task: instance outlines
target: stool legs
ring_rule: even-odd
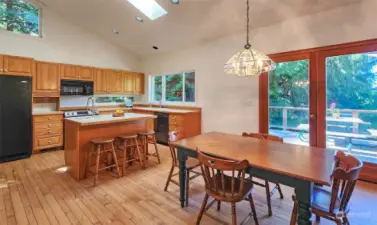
[[[96,167],[94,179],[94,186],[96,186],[98,179],[99,168],[100,160],[100,155],[101,147],[102,146],[98,145],[96,147]]]
[[[161,163],[159,153],[157,146],[157,141],[155,135],[153,135],[152,138],[153,141],[152,141],[155,148],[155,152],[154,155],[155,153],[158,160],[159,165]]]
[[[137,138],[134,138],[134,139],[136,145],[136,149],[140,163],[141,163],[142,168],[145,168],[145,162],[146,162],[142,157],[139,146]]]

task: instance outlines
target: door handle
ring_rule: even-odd
[[[310,117],[310,119],[315,119],[317,117],[313,114],[311,114]]]

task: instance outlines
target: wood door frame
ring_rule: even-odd
[[[311,131],[310,133],[310,146],[317,146],[317,141],[316,130],[317,126],[315,118],[317,117],[317,104],[310,104],[312,102],[317,102],[317,67],[310,66],[312,63],[315,64],[317,63],[317,54],[314,52],[299,52],[295,51],[295,52],[276,54],[268,56],[276,63],[283,62],[289,62],[301,60],[307,60],[310,62],[309,65],[308,77],[310,85],[309,93],[309,115],[313,115],[314,119],[309,117]],[[259,116],[260,114],[259,123],[259,133],[269,133],[269,110],[268,106],[269,100],[269,96],[268,92],[269,88],[268,73],[264,73],[260,76],[259,83]]]
[[[325,58],[329,56],[335,56],[370,52],[377,51],[377,39],[370,39],[359,41],[346,43],[327,46],[306,49],[294,51],[270,54],[269,57],[276,62],[291,61],[300,60],[303,55],[308,54],[310,55],[310,87],[312,87],[310,90],[310,115],[315,115],[316,123],[310,122],[311,131],[310,134],[310,145],[325,148],[326,146],[326,123],[325,119],[326,115],[326,83],[325,62]],[[268,133],[268,116],[268,102],[269,98],[268,93],[268,73],[263,73],[259,79],[259,132],[264,133]],[[377,164],[365,162],[360,175],[360,179],[377,183]]]

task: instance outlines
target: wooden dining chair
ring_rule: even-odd
[[[225,160],[209,156],[199,151],[198,152],[198,158],[200,162],[202,172],[205,183],[205,187],[206,193],[201,208],[200,212],[197,218],[196,225],[200,224],[201,219],[205,211],[207,211],[217,200],[217,210],[220,211],[221,206],[221,202],[227,202],[231,204],[232,223],[233,225],[237,224],[236,211],[236,203],[244,200],[248,200],[252,211],[244,220],[242,224],[252,217],[253,217],[256,225],[259,225],[252,195],[253,183],[245,180],[245,172],[249,165],[248,160],[236,161]],[[213,198],[213,201],[207,205],[209,196]]]
[[[338,151],[335,157],[335,164],[332,176],[332,186],[331,191],[319,186],[314,186],[313,192],[312,211],[316,216],[317,222],[322,217],[335,222],[338,225],[350,225],[347,215],[350,210],[349,203],[351,197],[356,184],[356,182],[359,177],[360,171],[363,165],[362,161],[351,155],[345,155],[342,151]],[[298,203],[294,194],[293,198],[294,202],[294,206],[291,218],[291,225],[295,225],[297,220]]]
[[[180,172],[174,173],[174,169],[177,168],[179,172],[179,166],[177,156],[177,149],[171,145],[171,142],[173,142],[177,140],[177,138],[178,132],[174,131],[169,133],[169,139],[168,143],[171,155],[172,160],[172,164],[164,190],[166,192],[170,183],[170,182],[175,184],[179,186],[179,183],[172,179],[172,177],[178,175],[179,173]],[[190,180],[192,180],[201,175],[202,174],[194,169],[199,168],[200,164],[198,160],[199,159],[189,157],[187,161],[186,162],[186,191],[185,189],[186,195],[186,199],[185,204],[187,208],[189,201],[189,184]]]
[[[256,181],[252,180],[252,177],[248,178],[256,185],[263,187],[265,187],[267,200],[268,210],[269,216],[272,216],[271,197],[275,193],[277,189],[278,191],[282,200],[284,197],[281,189],[280,184],[276,183],[274,188],[270,191],[269,181],[265,180],[264,184]],[[257,133],[249,133],[243,132],[242,135],[244,137],[251,137],[266,140],[270,141],[274,141],[278,142],[283,143],[283,138],[276,136],[267,134]]]

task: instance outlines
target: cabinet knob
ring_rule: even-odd
[[[0,72],[3,72],[3,69],[0,69]]]
[[[9,70],[5,69],[3,70],[6,72]]]
[[[51,124],[49,124],[48,127],[51,127]]]
[[[47,142],[50,144],[53,142],[49,141]]]
[[[51,117],[48,117],[48,120],[51,120]]]
[[[53,132],[49,131],[47,132],[50,134]]]

